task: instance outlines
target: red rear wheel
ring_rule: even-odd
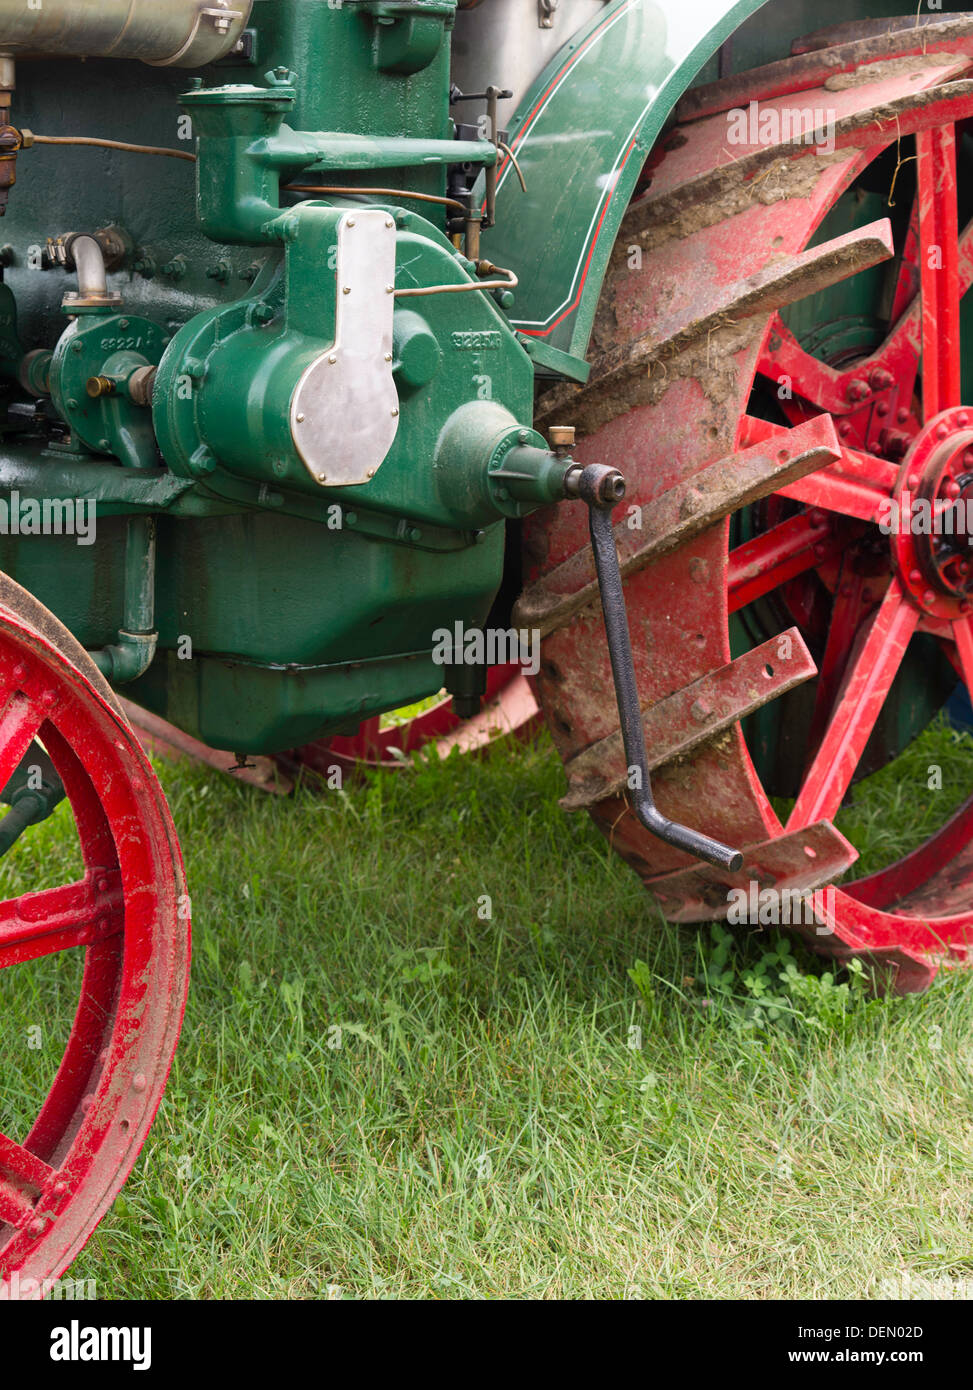
[[[292,755],[297,761],[324,773],[337,764],[345,768],[366,767],[401,768],[412,752],[433,749],[444,757],[455,747],[464,752],[472,752],[508,735],[526,738],[539,727],[539,708],[522,669],[514,665],[491,668],[488,676],[486,697],[480,714],[464,721],[453,713],[451,698],[445,697],[426,710],[401,723],[387,722],[375,717],[363,723],[355,735],[329,739],[305,746]]]
[[[833,825],[855,778],[883,761],[879,742],[904,747],[901,672],[920,685],[926,662],[924,723],[943,701],[942,655],[973,690],[973,571],[965,541],[882,531],[906,490],[939,515],[973,494],[973,409],[960,402],[960,299],[973,278],[973,224],[958,232],[956,132],[973,114],[968,81],[973,45],[961,27],[944,41],[894,34],[895,63],[882,62],[874,42],[819,51],[691,93],[648,170],[648,190],[631,208],[616,247],[596,326],[592,378],[584,389],[558,388],[539,402],[539,424],[577,422],[583,435],[577,457],[621,467],[631,486],[615,520],[656,791],[664,814],[746,851],[738,876],[697,864],[647,835],[624,799],[626,773],[584,519],[565,507],[526,525],[527,586],[516,620],[546,633],[538,691],[569,776],[568,806],[585,808],[652,889],[671,921],[704,921],[725,915],[735,887],[806,893],[846,874],[858,852]],[[973,799],[937,833],[881,872],[846,884],[824,900],[827,913],[797,927],[815,949],[841,958],[863,954],[892,973],[897,989],[922,988],[943,962],[966,962],[973,937]],[[799,108],[832,113],[836,146],[825,153],[801,143],[727,145],[728,111],[757,99],[763,119]],[[888,267],[878,341],[851,343],[835,297],[883,262]],[[785,307],[803,299],[827,305],[832,322],[799,335]],[[775,749],[760,745],[764,705],[790,699],[774,730]],[[888,225],[892,179],[911,214]],[[790,813],[771,801],[774,795],[795,797]]]
[[[16,585],[0,575],[0,786],[5,786],[36,738],[47,751],[64,785],[78,835],[83,871],[75,882],[6,898],[0,905],[0,989],[35,991],[40,1025],[49,1028],[35,971],[60,952],[83,957],[77,1006],[63,1042],[63,1054],[47,1093],[26,1096],[20,1039],[6,1038],[0,1097],[0,1280],[16,1298],[42,1293],[44,1281],[59,1276],[82,1247],[128,1175],[159,1105],[179,1032],[188,986],[189,946],[188,901],[177,839],[163,793],[139,744],[93,665],[52,615]],[[19,841],[3,861],[4,879],[17,882]]]

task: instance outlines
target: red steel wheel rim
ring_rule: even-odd
[[[0,1280],[19,1297],[41,1296],[45,1282],[58,1277],[80,1251],[129,1174],[160,1103],[182,1020],[188,984],[189,952],[188,898],[176,835],[160,785],[128,723],[75,662],[85,660],[66,631],[22,591],[5,579],[0,590],[0,782],[4,786],[35,736],[44,744],[64,784],[75,819],[85,868],[81,881],[0,903],[0,967],[15,970],[19,964],[61,951],[84,951],[81,991],[70,1036],[52,1085],[26,1137],[0,1136]]]

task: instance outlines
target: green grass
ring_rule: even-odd
[[[489,756],[377,775],[340,793],[305,790],[281,801],[186,765],[160,768],[182,838],[193,896],[195,951],[191,999],[169,1091],[132,1180],[72,1271],[108,1298],[549,1297],[860,1297],[903,1272],[944,1281],[973,1278],[973,977],[944,974],[924,997],[879,1000],[756,932],[738,942],[667,924],[586,818],[558,810],[564,777],[546,741],[533,751],[499,746]],[[973,745],[940,726],[927,732],[897,775],[880,774],[842,815],[857,818],[877,863],[916,818],[943,819],[951,793],[926,790],[929,763],[968,787]],[[0,1007],[10,1039],[69,997],[73,961],[0,971]],[[62,815],[5,864],[5,874],[55,882],[70,850],[70,823]],[[27,1083],[57,1059],[35,1050],[0,1098],[0,1130],[27,1108]],[[484,894],[492,898],[492,921],[477,915]]]

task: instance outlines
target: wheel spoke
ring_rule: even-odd
[[[973,284],[973,221],[965,226],[960,236],[956,229],[955,198],[942,204],[949,225],[937,241],[927,218],[926,233],[927,248],[940,247],[931,259],[918,248],[921,190],[916,198],[893,302],[890,332],[879,348],[866,360],[839,372],[804,350],[778,314],[772,319],[757,370],[775,383],[787,376],[796,401],[798,397],[840,418],[852,409],[848,392],[853,379],[870,381],[876,367],[890,374],[898,387],[897,402],[900,408],[910,409],[920,354],[928,331],[933,342],[926,359],[934,364],[940,361],[942,343],[925,316],[925,305],[935,309],[948,283],[947,309],[954,317],[956,350],[952,367],[952,386],[946,385],[959,403],[959,367],[958,302]],[[955,150],[952,159],[946,154],[955,190]],[[925,171],[936,169],[935,160],[925,162]],[[938,373],[929,372],[935,390]],[[937,412],[926,407],[926,419]],[[914,292],[921,282],[923,294]],[[931,180],[935,192],[936,175]]]
[[[17,767],[27,752],[48,713],[23,691],[14,690],[9,696],[0,714],[0,790],[6,787]]]
[[[814,708],[811,720],[808,741],[808,767],[817,750],[833,709],[854,641],[868,606],[863,598],[866,582],[864,576],[854,570],[846,573],[843,566],[834,600],[826,644],[819,670]]]
[[[30,1151],[0,1133],[0,1221],[20,1228],[35,1215],[35,1205],[29,1193],[40,1194],[53,1177],[55,1171]]]
[[[120,878],[117,873],[103,873],[76,883],[0,902],[0,968],[93,942],[121,930],[123,918]]]
[[[924,418],[927,422],[940,411],[960,403],[959,270],[955,127],[948,125],[922,130],[916,136],[920,240],[922,373]]]
[[[811,766],[787,824],[787,830],[796,830],[820,820],[833,818],[840,806],[903,657],[918,618],[917,610],[906,601],[898,581],[894,577],[857,653],[853,655],[832,719]]]
[[[771,321],[764,349],[757,364],[757,370],[778,385],[786,377],[794,397],[798,397],[829,413],[840,413],[847,408],[843,387],[842,374],[805,350],[777,312]]]
[[[841,514],[861,521],[874,522],[882,520],[897,480],[898,466],[890,461],[872,454],[843,447],[839,460],[790,483],[780,485],[776,491],[778,496],[784,496],[823,510]],[[789,433],[788,427],[773,424],[748,414],[743,419],[740,433],[741,447],[747,447]]]
[[[728,612],[735,612],[775,589],[785,582],[818,565],[841,547],[846,540],[822,526],[822,520],[809,511],[782,522],[736,547],[728,555]]]
[[[867,522],[878,522],[885,516],[898,473],[897,465],[876,456],[845,449],[839,461],[780,488],[777,493],[811,506]]]
[[[969,693],[973,696],[973,620],[969,617],[962,617],[953,621],[952,627],[958,667]]]

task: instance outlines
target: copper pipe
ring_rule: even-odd
[[[410,191],[385,188],[295,185],[287,185],[281,190],[287,192],[332,195],[363,195],[392,197],[439,204],[453,208],[466,215],[467,209],[465,205],[457,200],[442,196],[426,194]]]
[[[24,131],[25,149],[35,145],[64,145],[87,146],[148,155],[168,157],[196,163],[196,156],[188,152],[163,147],[147,146],[92,137],[77,137],[73,136],[49,137],[36,134],[30,131]]]
[[[509,278],[505,281],[484,281],[422,287],[395,289],[395,297],[415,297],[445,293],[455,293],[497,289],[512,290],[518,286],[519,281],[514,272],[486,261],[478,261],[477,266],[478,273],[491,274],[503,274]]]

